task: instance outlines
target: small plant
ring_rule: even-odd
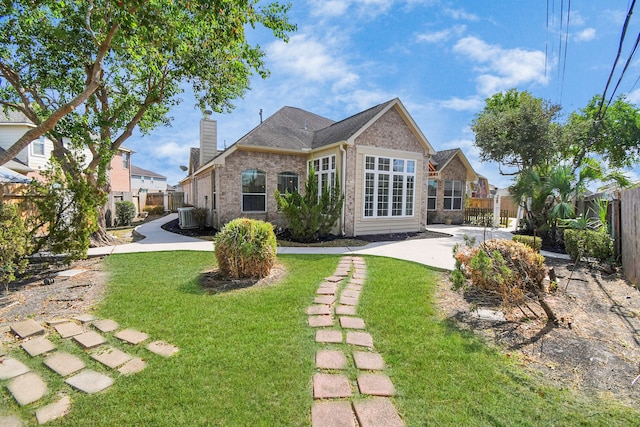
[[[145,206],[143,209],[144,212],[148,212],[150,216],[151,215],[163,215],[164,213],[164,206],[158,205],[154,206],[150,205],[151,206]]]
[[[540,251],[542,243],[542,239],[540,237],[527,235],[514,235],[512,239],[513,241],[525,244],[533,249],[538,252]]]
[[[215,254],[220,271],[228,277],[233,279],[242,278],[260,278],[268,276],[276,258],[276,238],[271,224],[263,221],[244,218],[238,218],[226,224],[216,236],[215,241]]]
[[[594,258],[599,261],[607,261],[611,259],[613,255],[613,247],[612,240],[608,234],[603,230],[599,231],[587,230],[568,229],[564,231],[565,248],[567,253],[571,256],[573,260],[579,260],[583,257]]]
[[[4,285],[7,295],[9,291],[9,283],[16,279],[15,274],[22,273],[25,269],[28,262],[26,256],[30,254],[31,249],[31,245],[29,236],[23,220],[22,220],[15,205],[0,202],[0,280]]]
[[[201,229],[205,227],[209,211],[205,208],[194,208],[192,212],[194,219],[196,222],[199,228]]]
[[[131,223],[136,214],[135,205],[130,201],[120,201],[115,203],[116,209],[116,216],[118,223],[118,225],[122,226],[131,225]]]

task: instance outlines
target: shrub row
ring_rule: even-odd
[[[600,261],[606,261],[611,259],[613,255],[613,247],[612,240],[608,234],[602,231],[567,229],[564,233],[565,250],[570,255],[573,260],[580,258],[594,258]]]

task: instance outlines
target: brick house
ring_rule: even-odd
[[[396,98],[337,122],[297,108],[283,107],[224,151],[219,152],[216,148],[217,123],[206,116],[200,123],[201,148],[191,148],[188,176],[180,182],[188,204],[209,209],[208,223],[218,229],[233,218],[246,217],[269,221],[277,226],[286,227],[286,222],[277,209],[274,192],[303,188],[310,165],[315,169],[321,190],[338,180],[345,197],[342,215],[334,233],[349,236],[420,231],[425,229],[427,222],[427,188],[430,158],[435,152],[400,100]]]

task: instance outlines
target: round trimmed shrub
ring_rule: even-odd
[[[130,201],[119,201],[115,203],[116,209],[116,216],[119,226],[131,225],[131,222],[136,215],[136,209],[134,203]]]
[[[268,276],[275,262],[276,254],[276,240],[272,224],[263,221],[244,218],[238,218],[226,224],[216,236],[215,241],[215,254],[220,271],[228,277],[233,279],[242,278],[260,278]]]

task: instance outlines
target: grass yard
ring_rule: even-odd
[[[72,413],[51,425],[230,426],[309,426],[312,400],[311,379],[314,372],[315,331],[307,326],[305,311],[322,279],[333,274],[339,258],[335,256],[283,256],[278,259],[289,271],[281,283],[267,287],[214,295],[205,294],[197,284],[198,273],[211,268],[213,253],[177,252],[115,255],[104,260],[112,275],[108,293],[96,315],[118,321],[120,325],[145,331],[154,339],[165,340],[180,347],[180,352],[169,359],[153,356],[140,347],[129,352],[149,358],[146,370],[129,377],[117,377],[115,383],[107,392],[91,396],[74,393]],[[539,380],[528,377],[512,360],[489,348],[471,334],[462,332],[436,315],[432,298],[439,273],[414,263],[367,256],[368,275],[359,309],[377,348],[387,362],[389,374],[398,392],[395,402],[408,426],[555,425],[634,425],[640,413],[614,404],[543,386]]]

